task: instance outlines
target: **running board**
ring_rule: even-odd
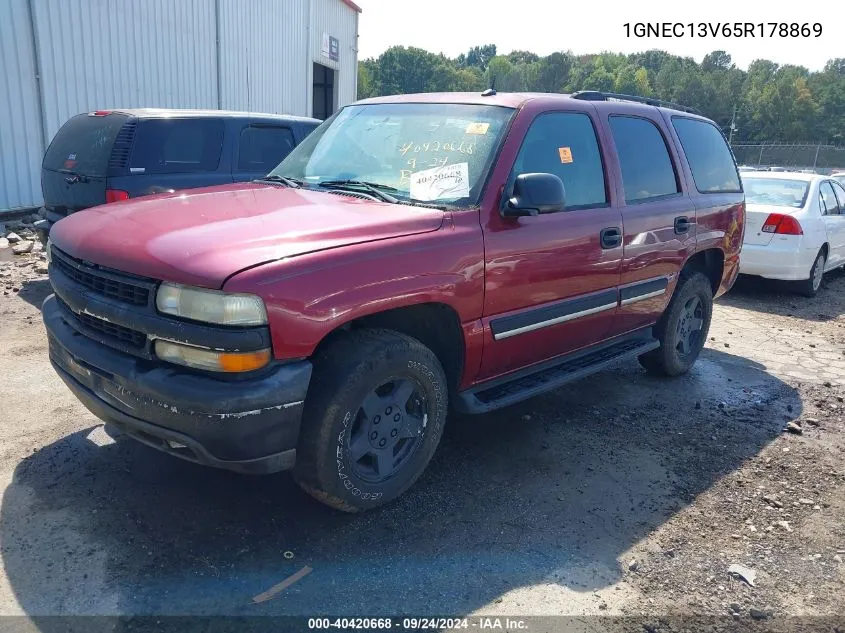
[[[483,413],[514,404],[552,390],[602,370],[618,361],[635,357],[659,347],[659,342],[652,337],[651,327],[615,340],[585,349],[475,386],[458,394],[455,407],[461,412],[474,414]]]

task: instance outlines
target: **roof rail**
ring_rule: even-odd
[[[572,98],[591,101],[606,101],[611,100],[630,101],[660,107],[670,108],[686,112],[701,115],[700,111],[694,108],[654,98],[598,91],[579,91],[571,94]]]

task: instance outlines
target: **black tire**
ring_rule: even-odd
[[[685,373],[692,367],[706,342],[712,316],[713,302],[713,292],[710,280],[702,273],[694,272],[690,274],[683,273],[670,303],[655,327],[655,335],[660,343],[660,347],[640,356],[638,361],[650,373],[666,376],[677,376]],[[696,316],[693,320],[689,312],[691,307]],[[696,327],[698,318],[701,322],[700,328]]]
[[[368,329],[355,331],[336,339],[316,358],[313,375],[306,399],[294,473],[295,480],[309,494],[331,507],[348,512],[368,510],[392,501],[412,486],[430,461],[443,433],[448,403],[447,381],[441,365],[433,352],[414,338],[389,330]],[[365,415],[365,409],[379,409],[379,415]],[[412,390],[403,404],[397,404],[408,390]],[[370,452],[359,456],[362,448]],[[390,402],[397,402],[395,410]]]
[[[808,278],[802,281],[796,282],[796,288],[797,292],[806,297],[811,298],[815,296],[820,288],[824,272],[826,261],[826,255],[824,249],[821,249],[817,255],[813,265],[810,270]]]

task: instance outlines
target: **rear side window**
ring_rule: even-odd
[[[261,126],[248,126],[243,129],[240,134],[238,160],[238,171],[269,173],[273,169],[288,155],[296,144],[290,128]]]
[[[601,206],[607,202],[603,166],[595,131],[591,120],[588,115],[580,113],[548,113],[540,116],[532,123],[527,133],[514,166],[515,174],[528,173],[550,173],[558,176],[564,184],[567,209]]]
[[[638,202],[675,194],[679,192],[676,175],[662,134],[654,123],[642,118],[615,115],[608,118],[620,162],[626,202]]]
[[[731,192],[736,193],[742,192],[736,166],[733,157],[721,132],[713,125],[703,121],[674,116],[672,121],[689,164],[697,190],[701,193]]]
[[[836,215],[840,214],[840,208],[832,186],[829,181],[825,181],[820,186],[820,195],[823,212],[827,215]]]
[[[217,170],[222,151],[224,121],[219,119],[202,118],[200,119],[153,119],[143,120],[139,123],[129,165],[131,173],[185,173]]]
[[[838,200],[840,212],[841,213],[845,214],[845,189],[835,180],[830,182],[835,193]]]
[[[46,151],[42,165],[45,170],[62,171],[91,176],[105,176],[109,160],[116,136],[127,119],[126,115],[110,114],[103,116],[81,114],[71,118],[60,128]]]

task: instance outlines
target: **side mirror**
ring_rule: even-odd
[[[503,217],[512,217],[533,216],[541,214],[563,211],[565,207],[565,192],[563,183],[558,176],[548,173],[525,173],[517,176],[513,188],[513,196],[507,200],[502,211]]]

